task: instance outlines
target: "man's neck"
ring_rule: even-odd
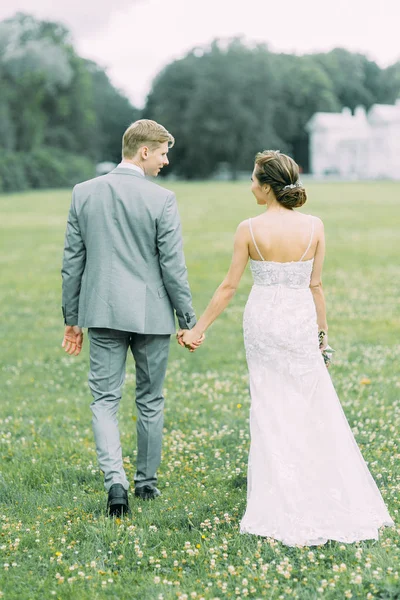
[[[145,175],[145,171],[142,165],[137,161],[133,159],[130,159],[122,158],[120,165],[124,166],[125,165],[129,168],[135,167],[135,171],[136,169],[141,171],[143,175]]]

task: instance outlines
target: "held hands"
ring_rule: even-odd
[[[65,326],[64,338],[62,344],[62,346],[69,355],[73,355],[77,356],[81,351],[83,343],[83,332],[81,328],[77,326]]]
[[[193,352],[200,347],[200,345],[204,342],[205,338],[205,334],[204,333],[199,336],[199,333],[193,328],[192,330],[182,329],[179,330],[176,336],[179,345],[188,348],[189,352]]]

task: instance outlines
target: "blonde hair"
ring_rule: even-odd
[[[122,157],[125,158],[130,159],[134,158],[138,150],[142,146],[146,146],[151,150],[155,149],[164,142],[168,142],[170,148],[174,145],[175,141],[174,137],[161,125],[155,121],[146,119],[141,119],[131,124],[126,130],[123,135],[122,142]]]
[[[307,198],[305,189],[299,180],[299,168],[296,162],[290,157],[277,151],[267,150],[256,155],[255,162],[255,174],[261,185],[270,185],[278,202],[283,206],[290,209],[301,207],[306,202]]]

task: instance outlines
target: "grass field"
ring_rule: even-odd
[[[165,435],[159,483],[163,496],[152,504],[131,500],[132,518],[112,522],[104,517],[106,496],[97,466],[91,427],[90,394],[87,386],[88,344],[79,358],[67,357],[60,348],[63,330],[60,303],[60,269],[65,225],[70,199],[69,191],[50,191],[0,197],[1,281],[0,527],[0,597],[7,600],[60,599],[138,599],[142,600],[252,598],[311,600],[315,598],[400,599],[400,524],[399,515],[400,347],[399,292],[400,270],[400,183],[309,184],[306,211],[320,216],[325,222],[327,245],[324,285],[326,291],[331,344],[336,350],[336,361],[330,372],[357,440],[396,523],[396,529],[384,530],[379,540],[347,546],[332,542],[317,548],[287,548],[280,543],[238,533],[238,524],[245,508],[249,402],[241,320],[252,279],[248,270],[232,303],[210,330],[205,345],[193,355],[173,344],[166,383]],[[260,213],[245,183],[175,183],[184,230],[185,252],[196,311],[200,315],[229,266],[234,231],[241,220]],[[135,465],[134,368],[130,360],[120,416],[126,470],[132,481]]]

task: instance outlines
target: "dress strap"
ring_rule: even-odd
[[[253,243],[262,261],[265,261],[256,243],[253,232],[251,221],[251,220],[249,217],[248,222],[250,231]]]
[[[311,232],[310,240],[308,245],[307,248],[299,261],[299,262],[303,261],[304,258],[307,254],[311,246],[313,238],[315,221],[313,216],[311,216],[311,221],[312,225]]]

